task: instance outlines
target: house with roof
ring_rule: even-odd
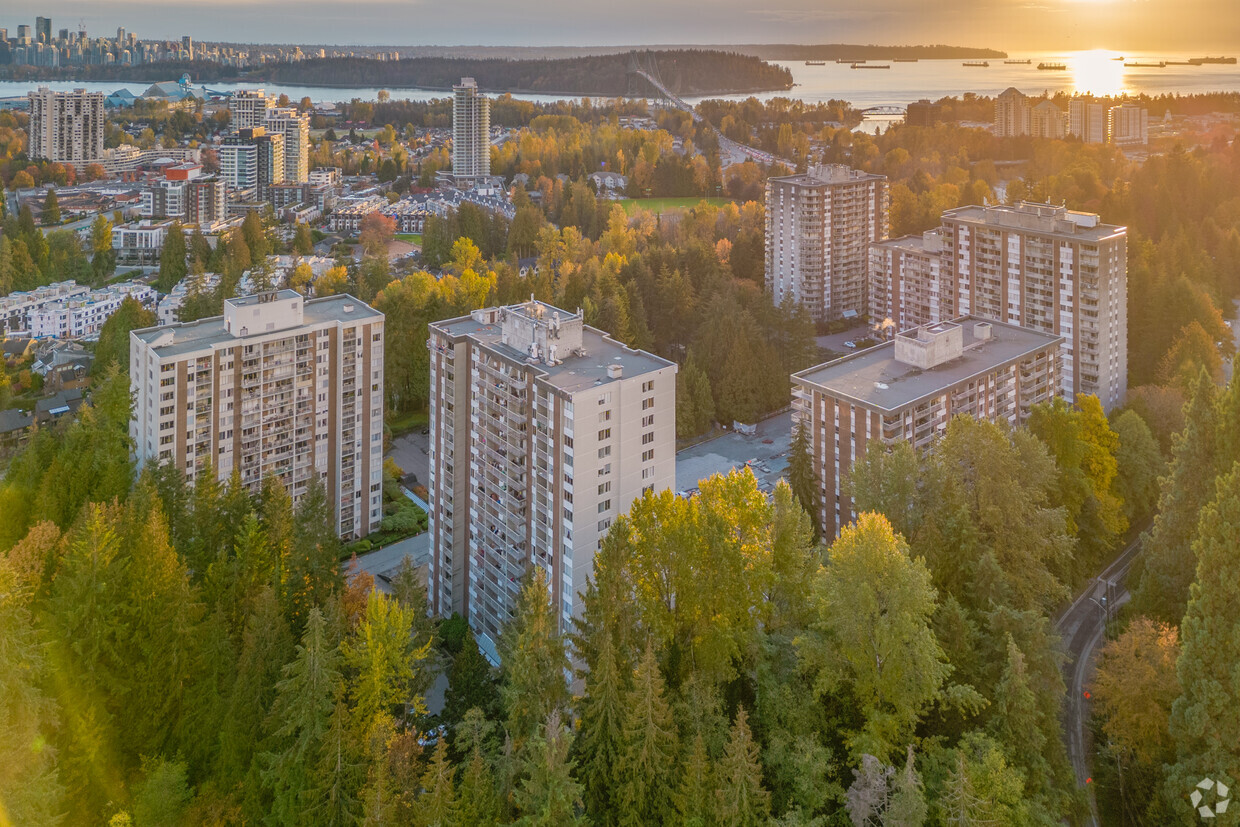
[[[0,455],[21,448],[28,439],[34,422],[34,414],[14,409],[0,410]]]
[[[12,337],[4,339],[2,347],[5,361],[11,364],[19,363],[33,355],[38,340],[25,337]]]

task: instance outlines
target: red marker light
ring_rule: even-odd
[[[1089,699],[1092,697],[1091,696],[1090,692],[1086,691],[1083,693],[1085,699]]]
[[[1085,784],[1091,784],[1092,782],[1092,777],[1087,777]]]

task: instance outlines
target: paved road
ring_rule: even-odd
[[[1056,621],[1056,628],[1064,641],[1068,659],[1065,665],[1065,678],[1068,685],[1068,701],[1063,720],[1068,753],[1076,775],[1078,786],[1086,788],[1091,812],[1089,824],[1096,827],[1098,822],[1093,791],[1086,782],[1090,778],[1089,761],[1090,748],[1087,725],[1090,705],[1084,694],[1093,672],[1093,657],[1105,634],[1107,619],[1130,598],[1126,578],[1142,546],[1139,535],[1076,599]]]

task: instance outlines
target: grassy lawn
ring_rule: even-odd
[[[393,236],[397,240],[408,242],[421,247],[423,238],[422,234],[412,233],[398,233]]]
[[[427,410],[404,412],[389,411],[386,418],[386,423],[393,437],[395,437],[419,428],[425,427],[428,423],[429,414]]]
[[[639,206],[645,209],[652,210],[657,213],[672,209],[695,207],[703,201],[715,206],[720,206],[729,203],[731,199],[719,197],[715,198],[683,197],[685,198],[654,198],[624,199],[616,201],[630,214]]]

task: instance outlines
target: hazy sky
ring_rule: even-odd
[[[428,45],[599,45],[689,43],[850,43],[975,45],[1015,51],[1102,48],[1155,52],[1240,50],[1240,0],[622,0],[357,0],[40,0],[36,3],[4,3],[0,24],[13,32],[19,23],[32,23],[36,11],[52,18],[54,28],[73,28],[83,19],[90,33],[113,32],[118,25],[149,39],[189,34],[200,40],[352,44]],[[18,19],[15,5],[30,19]]]

